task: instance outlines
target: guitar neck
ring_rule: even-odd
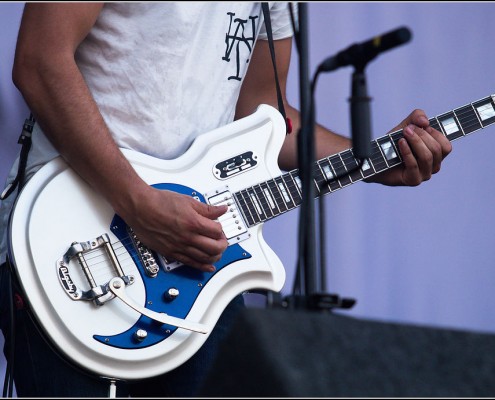
[[[401,164],[402,160],[397,143],[403,136],[403,130],[398,130],[390,133],[371,142],[371,156],[365,160],[360,167],[352,148],[316,161],[313,165],[313,180],[316,198],[328,194]],[[234,197],[245,218],[246,223],[251,226],[264,222],[301,205],[302,201],[302,184],[299,174],[299,170],[296,169],[269,180],[247,188],[235,193]],[[479,100],[435,117],[429,120],[431,126],[441,132],[451,141],[461,138],[495,123],[495,94]]]

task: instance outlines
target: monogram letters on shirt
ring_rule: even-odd
[[[247,49],[250,55],[254,46],[256,27],[256,20],[260,17],[256,16],[250,16],[249,20],[234,17],[236,13],[228,12],[229,20],[229,26],[225,38],[226,47],[225,54],[221,59],[230,63],[232,53],[235,47],[236,74],[228,77],[228,80],[234,79],[235,80],[241,81],[242,77],[240,75],[241,51]],[[246,58],[246,63],[249,63],[249,57]]]

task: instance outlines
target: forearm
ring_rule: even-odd
[[[23,14],[16,47],[13,71],[13,80],[48,139],[78,174],[109,201],[116,211],[122,211],[123,204],[133,205],[123,195],[132,196],[133,192],[127,188],[147,187],[139,178],[116,145],[106,125],[75,61],[74,55],[78,46],[94,25],[103,7],[102,3],[27,3]]]
[[[14,81],[47,137],[75,171],[96,190],[108,200],[117,212],[122,211],[123,204],[132,205],[132,187],[136,188],[144,184],[131,167],[114,142],[83,78],[71,55],[58,54],[48,57],[30,56],[19,53],[14,68]]]

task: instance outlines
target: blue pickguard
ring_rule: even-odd
[[[181,266],[169,272],[160,269],[156,277],[152,278],[145,273],[138,254],[132,243],[127,231],[127,224],[116,214],[111,222],[111,229],[124,245],[136,264],[144,284],[146,294],[144,307],[159,313],[165,313],[173,317],[186,318],[201,291],[215,274],[223,268],[242,259],[246,259],[252,257],[238,243],[228,246],[219,262],[215,263],[216,271],[211,273],[203,272],[188,266]],[[160,323],[142,315],[128,330],[118,334],[109,336],[94,335],[95,339],[107,345],[127,349],[134,349],[148,347],[156,344],[167,338],[175,331],[177,327]],[[161,190],[168,190],[199,198],[201,202],[207,203],[202,195],[190,188],[182,185],[161,183],[153,186]],[[180,295],[173,300],[167,300],[164,294],[172,287],[179,290]],[[134,334],[139,328],[147,331],[147,338],[140,342],[134,338]]]

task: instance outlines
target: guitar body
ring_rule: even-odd
[[[170,371],[185,362],[203,345],[224,309],[236,295],[251,289],[281,290],[285,281],[285,272],[282,263],[262,238],[262,224],[248,226],[245,221],[235,226],[243,234],[227,236],[230,244],[213,273],[204,273],[184,265],[164,262],[161,256],[150,252],[158,268],[149,272],[142,257],[148,251],[139,247],[124,223],[105,200],[88,186],[60,157],[40,169],[28,182],[17,199],[9,224],[9,256],[33,314],[39,325],[62,355],[81,367],[97,375],[116,379],[135,380],[154,376]],[[270,106],[262,105],[250,116],[200,136],[182,157],[166,161],[124,149],[123,153],[140,176],[149,184],[163,190],[174,190],[207,203],[217,203],[223,195],[280,175],[277,160],[285,135],[285,124],[279,112]],[[125,296],[141,308],[133,308],[108,287],[114,277],[125,284]],[[158,318],[164,314],[200,326],[204,332],[181,328]],[[104,290],[104,295],[95,302],[94,295]],[[119,260],[113,262],[112,253]],[[240,217],[233,212],[233,219]]]

